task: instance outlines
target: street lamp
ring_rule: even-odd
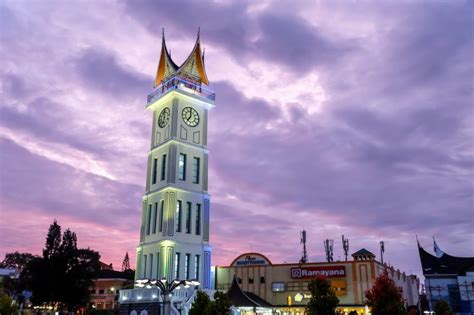
[[[177,279],[169,281],[165,278],[160,279],[162,280],[158,280],[142,279],[136,280],[135,285],[142,288],[149,288],[158,287],[163,297],[163,311],[164,315],[170,315],[171,311],[170,306],[172,297],[172,293],[175,289],[179,289],[182,285],[183,286],[188,289],[190,285],[197,286],[200,284],[197,280],[181,280]]]

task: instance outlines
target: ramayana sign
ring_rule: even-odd
[[[318,277],[333,278],[346,277],[345,266],[314,266],[316,267],[311,267],[291,268],[291,278],[296,279],[313,278]]]

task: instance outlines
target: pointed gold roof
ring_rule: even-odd
[[[166,47],[164,32],[162,38],[162,50],[154,83],[154,87],[156,87],[168,79],[175,75],[177,75],[185,79],[200,83],[209,84],[204,65],[204,57],[201,50],[200,41],[200,32],[198,31],[196,42],[192,51],[183,64],[179,67],[174,63],[170,56]]]
[[[200,33],[198,30],[198,33],[195,45],[191,53],[185,61],[179,68],[177,72],[178,74],[186,77],[194,81],[208,85],[209,83],[206,72],[205,71],[203,55],[201,50],[200,41]]]
[[[162,41],[162,45],[161,54],[156,75],[154,83],[154,87],[156,87],[173,75],[177,72],[178,67],[172,60],[167,49],[163,30]]]

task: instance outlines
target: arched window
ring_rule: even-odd
[[[130,315],[137,315],[137,311],[136,310],[132,310],[130,313]]]
[[[140,315],[148,315],[148,314],[147,310],[142,310],[140,313]]]

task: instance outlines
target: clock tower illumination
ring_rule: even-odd
[[[173,61],[166,47],[165,39],[163,34],[161,53],[153,91],[148,97],[146,108],[153,113],[153,121],[151,141],[151,148],[148,154],[146,189],[143,199],[141,222],[140,242],[137,248],[136,279],[146,278],[151,279],[197,279],[204,289],[210,288],[211,247],[209,241],[210,198],[208,191],[208,159],[207,136],[208,110],[215,106],[215,94],[203,86],[209,84],[204,66],[204,56],[201,51],[199,33],[191,53],[181,66],[177,66]]]

